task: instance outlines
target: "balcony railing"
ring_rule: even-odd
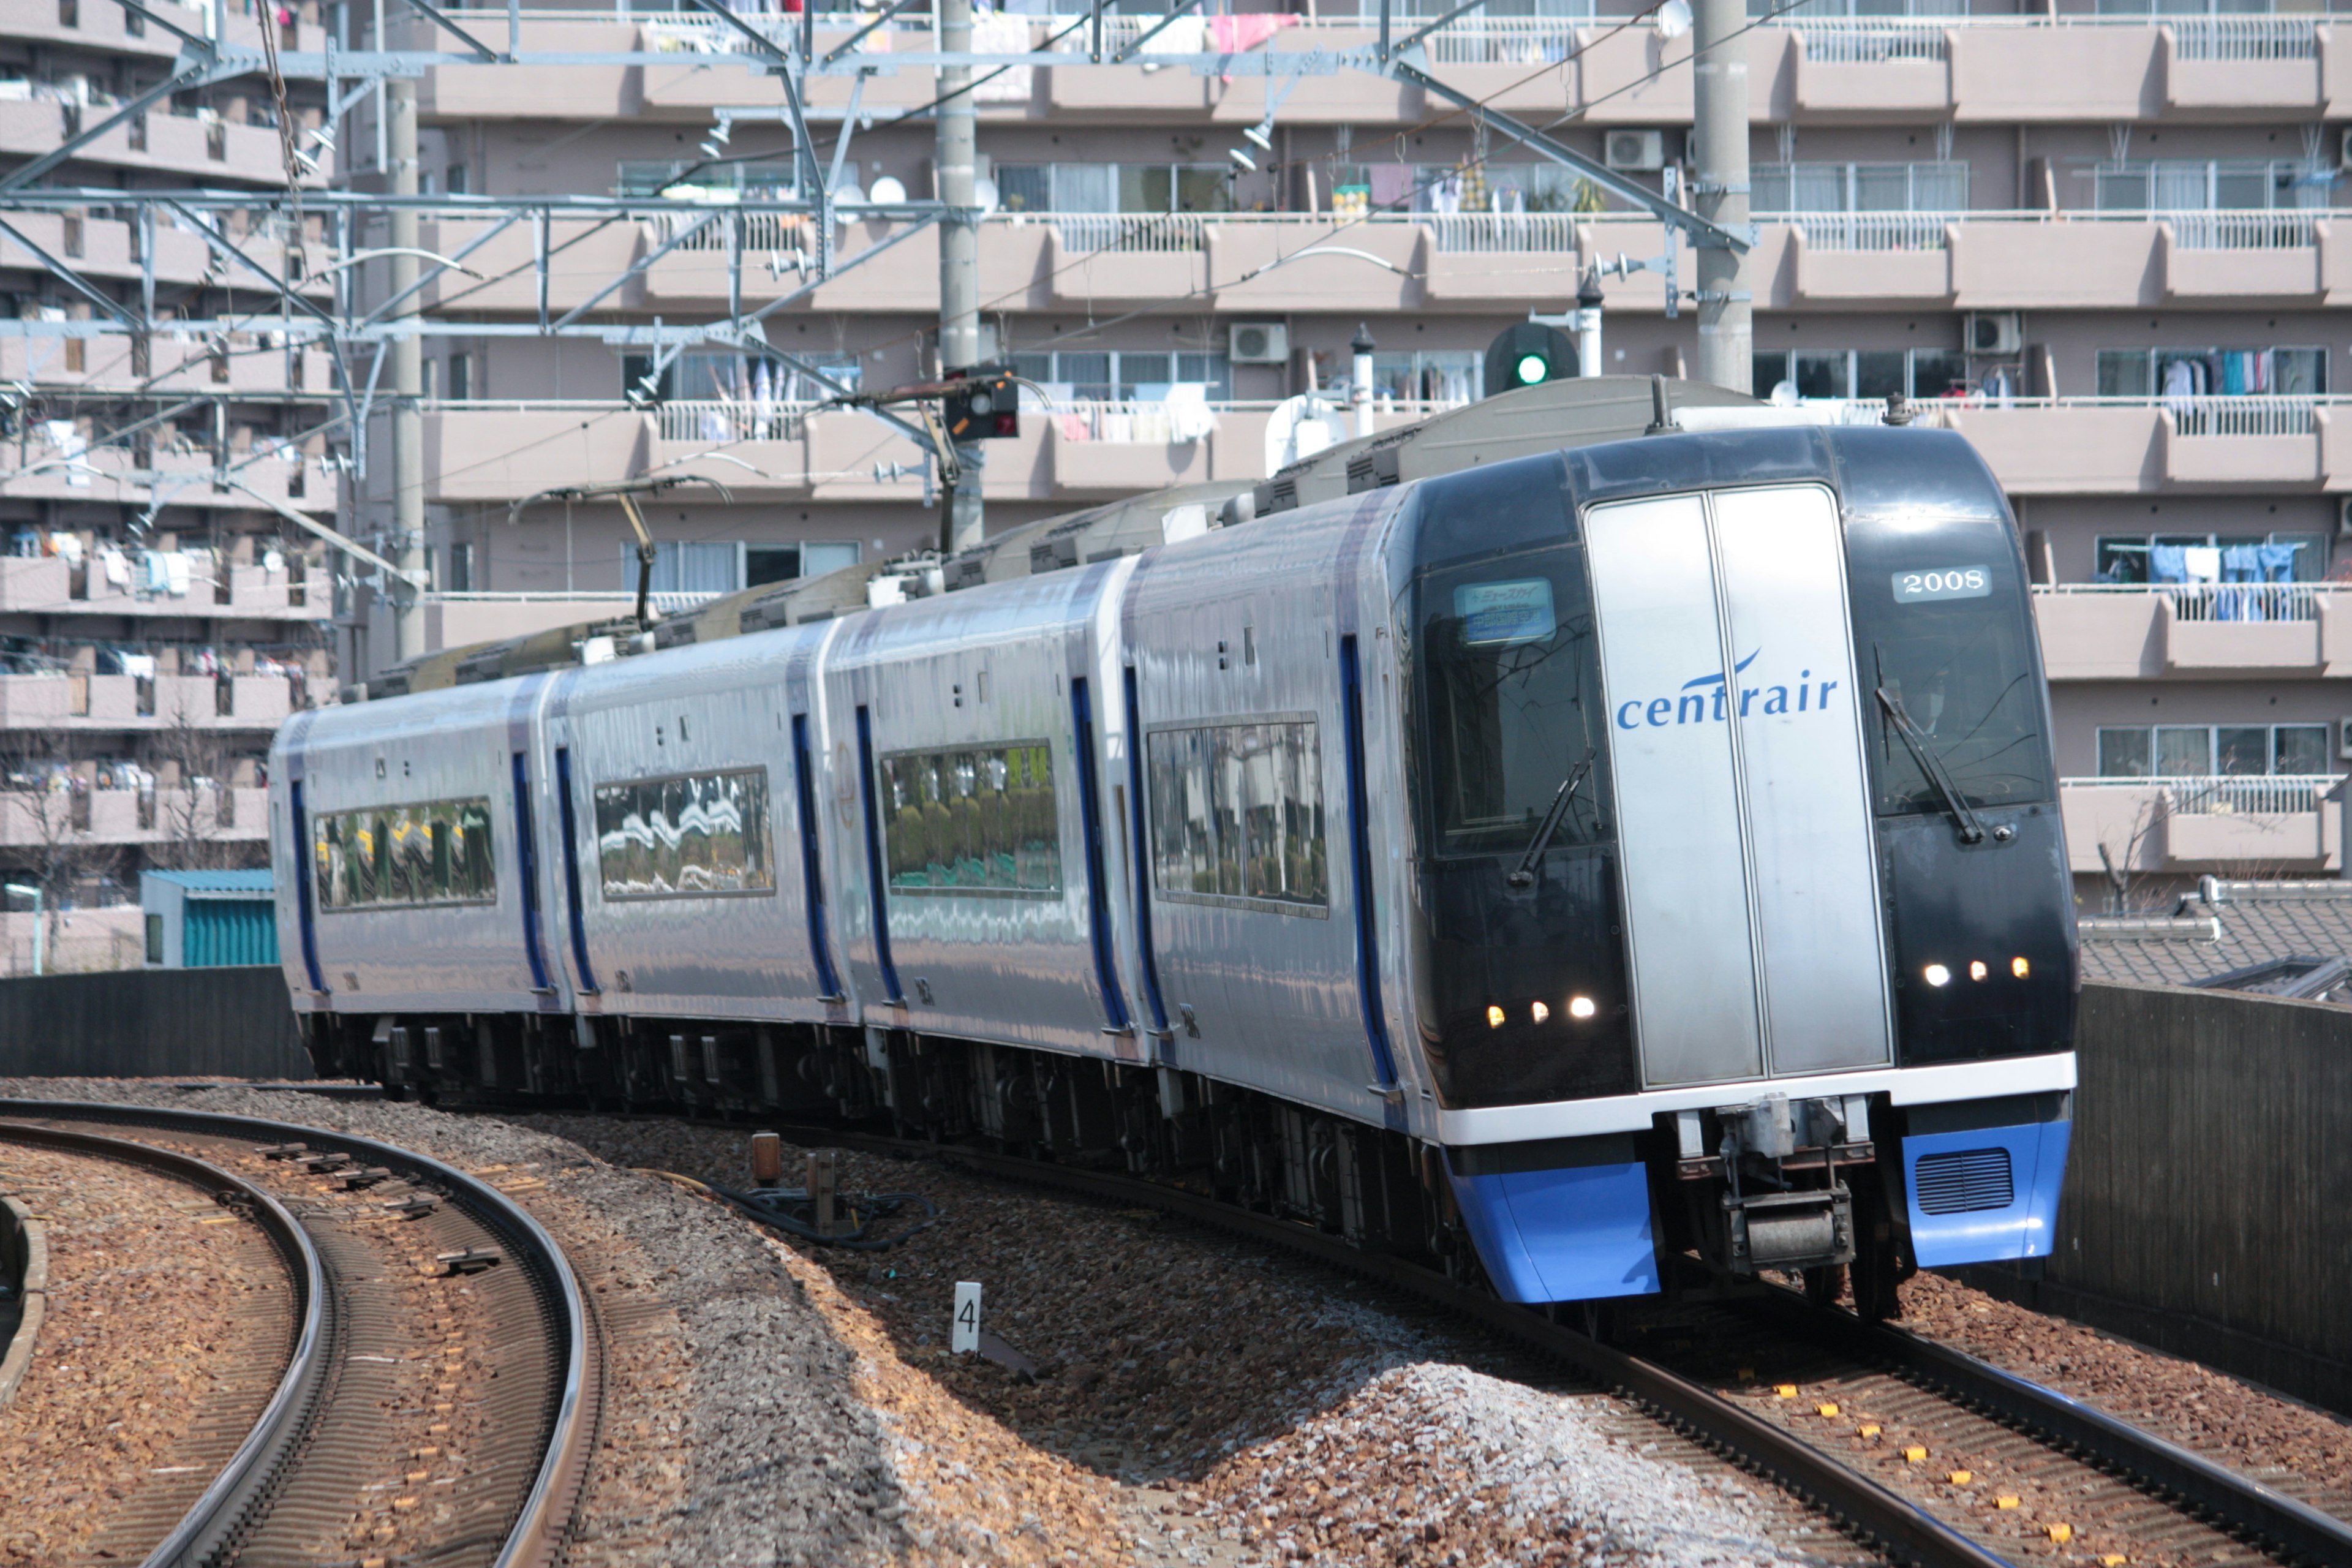
[[[683,442],[702,441],[725,442],[798,439],[803,420],[814,404],[755,398],[677,401],[663,403],[654,409],[658,437],[664,441]]]
[[[2237,15],[2233,16],[2166,16],[2163,23],[2173,31],[2179,58],[2198,60],[2237,61],[2316,58],[2315,16]]]
[[[2149,216],[2171,227],[2176,246],[2183,249],[2208,250],[2308,248],[2317,246],[2316,224],[2331,215],[2318,209],[2276,209],[2273,210],[2228,210],[2165,212]]]
[[[2169,814],[2179,816],[2283,815],[2315,813],[2322,809],[2328,793],[2343,781],[2344,774],[2274,774],[2271,775],[2197,775],[2069,778],[2060,781],[2065,791],[2110,790],[2158,791]]]
[[[1874,64],[1900,60],[1942,62],[1948,58],[1946,26],[1961,17],[1785,17],[1776,18],[1778,25],[1799,34],[1808,60],[1830,64]]]
[[[1416,220],[1431,227],[1438,252],[1460,254],[1524,253],[1576,253],[1579,216],[1566,213],[1474,213],[1417,216]]]
[[[1210,218],[1193,214],[1147,215],[1055,215],[1051,219],[1064,248],[1072,252],[1177,253],[1204,250]]]
[[[1760,223],[1784,223],[1803,235],[1807,247],[1814,250],[1888,252],[1945,249],[1948,225],[1970,218],[1969,214],[1932,212],[1832,212],[1757,215]]]
[[[634,588],[600,591],[433,592],[423,597],[427,605],[577,605],[582,608],[582,619],[593,619],[600,613],[634,606]],[[688,614],[724,595],[717,591],[677,592],[655,591],[648,595],[651,607],[663,616]]]
[[[2192,437],[2303,437],[2314,433],[2314,407],[2323,400],[2314,396],[2253,395],[2170,396],[2160,399],[2179,435]]]
[[[2177,620],[2197,622],[2309,622],[2318,619],[2320,599],[2331,590],[2318,583],[2127,584],[2035,584],[2033,595],[2059,596],[2158,595],[2169,601]]]

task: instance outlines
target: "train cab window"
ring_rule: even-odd
[[[1060,891],[1060,846],[1050,747],[1044,741],[1026,741],[981,749],[888,753],[877,762],[889,884],[891,893],[1042,896]]]
[[[1931,814],[1948,807],[1914,749],[1925,749],[1970,808],[1994,809],[2048,801],[2053,794],[2043,731],[2043,694],[2033,667],[2026,594],[2013,533],[2000,518],[1855,519],[1847,531],[1850,584],[1854,608],[1857,666],[1862,679],[1880,816]]]
[[[321,814],[313,818],[316,907],[322,911],[495,902],[496,895],[489,801],[481,797]]]
[[[1437,848],[1447,855],[1520,851],[1557,802],[1562,806],[1549,844],[1594,843],[1602,832],[1601,760],[1605,741],[1593,626],[1580,552],[1555,547],[1433,572],[1421,584],[1419,637],[1424,667],[1432,805],[1435,807]]]
[[[775,887],[770,843],[768,773],[764,767],[597,785],[593,795],[603,896],[608,901],[734,895],[772,896]]]
[[[1183,901],[1230,903],[1283,913],[1324,914],[1329,898],[1318,726],[1310,715],[1285,715],[1250,723],[1155,729],[1147,737],[1154,883],[1163,897]]]

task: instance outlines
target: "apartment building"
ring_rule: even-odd
[[[334,697],[334,584],[319,541],[285,520],[288,510],[332,518],[338,490],[319,425],[328,384],[325,358],[257,331],[212,335],[168,324],[234,318],[273,301],[263,279],[286,272],[289,250],[321,256],[318,229],[301,236],[235,208],[157,209],[127,199],[142,190],[285,191],[278,95],[256,73],[165,96],[30,177],[35,190],[125,192],[123,202],[0,203],[0,317],[32,329],[0,337],[0,879],[12,885],[0,973],[31,968],[30,889],[40,890],[50,964],[108,964],[104,943],[83,953],[58,911],[136,901],[136,874],[146,867],[256,863],[265,853],[264,760],[273,731],[293,709]],[[156,0],[136,11],[108,0],[0,0],[0,181],[57,153],[172,76],[198,42],[257,53],[261,21],[248,4],[192,5]],[[291,49],[318,20],[309,6],[278,13],[279,41]],[[72,334],[120,313],[157,323],[154,331]],[[318,91],[291,84],[286,111],[316,125]]]
[[[2334,874],[2343,857],[2329,791],[2352,748],[2352,584],[2335,585],[2352,468],[2345,123],[2352,118],[2352,16],[2200,2],[1758,1],[1749,31],[1757,394],[1807,400],[1906,399],[1977,443],[2015,501],[2035,573],[2075,867],[2086,910],[2157,902],[2202,873],[2252,879]],[[422,189],[453,204],[423,223],[422,247],[464,262],[425,286],[423,308],[464,331],[427,344],[424,433],[432,644],[457,645],[620,609],[635,558],[616,507],[532,499],[551,489],[649,476],[697,479],[648,502],[661,605],[919,549],[939,533],[921,450],[870,414],[817,405],[819,380],[706,345],[657,367],[631,328],[721,320],[817,285],[765,318],[766,340],[830,382],[879,390],[936,373],[937,244],[880,210],[931,193],[933,73],[891,61],[930,40],[922,10],[807,16],[772,0],[738,12],[751,28],[848,51],[802,94],[841,218],[832,234],[740,205],[804,179],[773,76],[715,59],[742,48],[740,31],[703,12],[528,7],[519,15],[523,50],[657,56],[654,62],[436,68],[418,83]],[[1564,310],[1596,262],[1629,263],[1604,279],[1603,370],[1679,374],[1695,361],[1689,253],[1657,223],[1410,87],[1337,62],[1379,36],[1372,13],[1329,0],[1235,0],[1181,16],[1122,0],[1099,32],[1052,2],[1015,0],[978,22],[977,48],[1050,51],[1052,63],[985,73],[976,90],[988,217],[980,237],[985,341],[1044,393],[1016,439],[992,442],[982,480],[992,531],[1155,486],[1256,479],[1296,449],[1294,397],[1345,394],[1359,329],[1370,334],[1376,419],[1392,424],[1477,395],[1484,348],[1510,322]],[[1693,98],[1689,37],[1630,0],[1496,0],[1425,39],[1430,72],[1666,194],[1679,192]],[[708,216],[514,222],[457,203],[581,194],[684,197]],[[387,605],[362,589],[342,631],[346,671],[363,676],[393,657]],[[347,116],[333,178],[351,189],[384,188],[372,99]],[[380,542],[390,509],[388,462],[347,479],[350,527]],[[1299,69],[1248,75],[1153,58],[1289,53]],[[384,44],[454,48],[433,21],[387,7]],[[369,7],[301,17],[352,47],[377,42]],[[509,12],[456,9],[451,22],[501,40]],[[1442,14],[1441,0],[1398,0],[1400,27]],[[236,145],[256,184],[274,176],[268,150]],[[606,329],[604,338],[532,333],[536,321]],[[360,268],[363,299],[383,300],[384,266]],[[846,263],[818,282],[820,237]]]

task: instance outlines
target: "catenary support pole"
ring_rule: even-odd
[[[383,584],[394,604],[395,658],[405,662],[425,653],[425,614],[417,584],[424,581],[427,571],[424,523],[425,479],[422,443],[422,338],[413,333],[397,339],[393,347],[392,474],[392,534],[389,553],[412,580]],[[415,84],[412,79],[394,79],[386,96],[392,191],[400,195],[417,195],[419,168]],[[396,207],[390,217],[390,285],[394,297],[408,294],[393,314],[395,324],[417,315],[418,297],[412,292],[419,269],[419,225],[415,208]]]
[[[1745,0],[1696,0],[1693,205],[1700,216],[1742,233],[1749,222],[1749,91],[1745,29],[1749,26]],[[1697,379],[1732,390],[1749,392],[1753,374],[1753,313],[1747,252],[1708,247],[1696,251],[1697,308]]]
[[[939,67],[936,163],[939,173],[938,198],[948,209],[940,225],[940,369],[944,376],[976,366],[981,359],[976,205],[976,118],[970,66]],[[964,550],[979,545],[984,537],[982,487],[984,450],[977,441],[957,445],[958,482],[945,492],[941,550]],[[971,47],[972,0],[937,0],[940,47],[946,53],[969,52]]]

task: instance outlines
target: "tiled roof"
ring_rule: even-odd
[[[2352,881],[2231,882],[2208,878],[2194,894],[2184,896],[2172,917],[2085,917],[2080,921],[2083,975],[2087,980],[2133,984],[2187,985],[2237,969],[2290,956],[2328,959],[2352,956]]]

